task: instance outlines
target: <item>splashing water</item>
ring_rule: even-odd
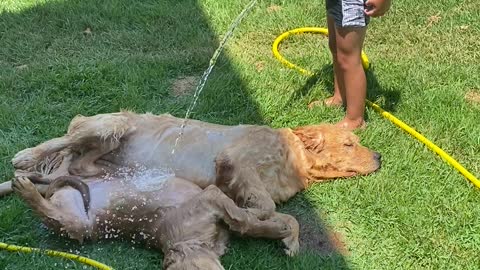
[[[167,180],[173,176],[168,170],[152,169],[140,172],[136,172],[132,177],[131,183],[135,186],[137,190],[146,192],[149,191],[159,190],[162,189],[165,182]]]
[[[121,167],[119,168],[111,174],[107,174],[102,178],[108,181],[119,178],[125,183],[129,183],[133,184],[138,191],[145,191],[143,192],[158,190],[162,189],[164,182],[174,176],[170,169],[162,168],[158,168],[152,169],[147,167],[140,164],[136,164],[132,167]]]
[[[233,35],[233,32],[240,23],[245,16],[250,12],[257,2],[257,0],[252,0],[237,17],[230,26],[228,30],[222,40],[219,46],[215,51],[209,63],[208,67],[203,74],[195,90],[192,102],[188,108],[180,129],[180,131],[175,141],[175,143],[171,153],[171,159],[175,155],[175,151],[178,144],[182,136],[192,110],[196,105],[198,98],[204,87],[210,73],[215,65],[217,60],[229,38]]]

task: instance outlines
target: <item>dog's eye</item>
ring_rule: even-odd
[[[344,146],[351,147],[355,146],[354,145],[354,143],[350,142],[346,143],[344,143]]]

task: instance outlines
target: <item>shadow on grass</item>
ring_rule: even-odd
[[[200,78],[219,42],[197,0],[144,0],[140,1],[118,0],[75,0],[57,1],[53,0],[16,12],[3,11],[0,15],[0,39],[2,43],[0,50],[0,97],[2,106],[0,112],[0,130],[4,137],[0,141],[0,177],[7,179],[12,176],[11,157],[18,151],[64,133],[69,122],[77,114],[91,115],[129,109],[139,112],[168,113],[183,117],[192,96],[176,97],[172,94],[172,86],[178,81],[188,77]],[[162,257],[159,253],[147,251],[128,242],[114,242],[79,246],[75,243],[53,236],[38,226],[39,221],[13,196],[0,206],[2,241],[45,248],[77,251],[119,269],[147,269],[159,266]],[[220,124],[235,124],[242,123],[265,124],[256,103],[250,96],[244,84],[226,57],[221,57],[191,117]],[[315,269],[322,268],[329,258],[335,258],[335,264],[347,268],[341,253],[327,236],[320,242],[313,242],[312,250],[319,249],[321,254],[300,256],[292,259],[284,256],[279,246],[271,241],[247,239],[233,239],[232,252],[223,260],[226,269],[264,269],[268,268]],[[302,239],[329,234],[310,204],[300,195],[284,208],[298,217],[302,223]],[[55,269],[69,263],[40,256],[21,256],[0,252],[1,269]],[[278,251],[261,253],[261,258],[257,257],[258,249]]]
[[[308,198],[302,192],[280,208],[281,211],[292,215],[296,217],[300,225],[300,243],[302,252],[306,252],[319,255],[328,258],[330,266],[336,269],[348,269],[347,265],[343,257],[348,255],[348,249],[341,234],[334,231],[320,219],[320,209],[317,207],[314,208]]]
[[[367,85],[367,99],[375,103],[379,103],[380,106],[387,111],[394,112],[396,111],[396,106],[399,102],[401,97],[399,90],[384,88],[379,82],[375,74],[374,66],[366,71]],[[315,75],[308,77],[304,85],[299,89],[293,93],[286,104],[290,104],[295,101],[305,96],[307,96],[316,84],[321,83],[324,89],[329,92],[330,95],[333,95],[334,84],[333,81],[333,65],[325,65],[319,70],[315,71]],[[368,115],[365,116],[368,120]]]

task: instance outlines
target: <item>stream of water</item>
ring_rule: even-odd
[[[194,92],[193,99],[187,111],[180,128],[180,131],[175,141],[175,143],[171,153],[171,159],[173,160],[177,146],[180,141],[182,137],[190,115],[193,109],[196,105],[199,97],[205,85],[207,80],[215,65],[217,60],[226,44],[233,34],[234,31],[241,22],[244,17],[250,13],[250,12],[256,4],[258,0],[252,0],[242,11],[236,18],[232,23],[227,31],[224,36],[218,47],[215,51],[209,63],[208,67],[203,74]]]

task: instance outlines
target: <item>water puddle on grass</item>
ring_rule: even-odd
[[[190,115],[193,109],[196,105],[199,97],[205,85],[207,80],[215,65],[217,60],[226,44],[233,34],[233,33],[236,28],[241,22],[244,17],[250,13],[250,12],[256,4],[258,0],[252,0],[242,11],[233,22],[225,34],[219,46],[215,51],[209,63],[208,67],[203,74],[194,92],[193,99],[187,111],[180,128],[180,131],[175,141],[175,143],[171,153],[171,159],[173,160],[177,146],[180,141],[182,137]]]

